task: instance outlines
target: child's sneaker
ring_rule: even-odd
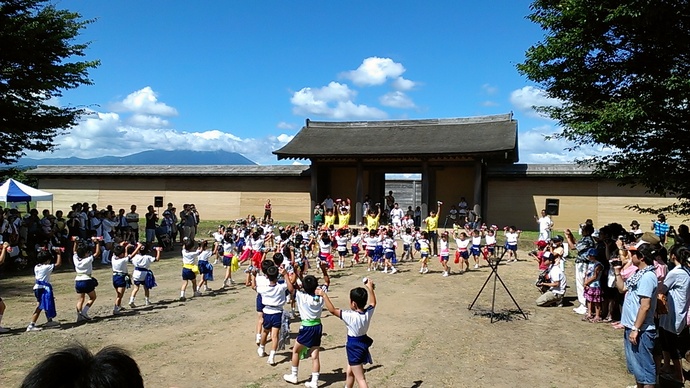
[[[429,272],[429,269],[428,268],[424,268],[423,274],[424,273],[425,274]]]
[[[267,360],[267,364],[271,365],[275,365],[276,364],[275,361],[274,356],[269,356]]]
[[[367,268],[367,271],[370,272],[371,270],[371,268]]]
[[[388,268],[386,268],[381,272],[385,273],[388,273]]]
[[[198,291],[195,291],[194,294],[195,297],[199,297],[202,296],[202,293]]]
[[[398,270],[394,267],[393,267],[390,273],[393,274],[395,274],[397,271]]]
[[[318,388],[318,383],[316,382],[308,381],[303,385],[308,388]]]
[[[10,331],[10,329],[5,327],[0,326],[0,333],[6,333]]]
[[[60,325],[61,324],[57,321],[54,321],[50,320],[52,321],[47,321],[46,323],[42,325],[44,328],[48,328],[59,327]]]
[[[444,277],[448,277],[448,275],[449,277],[448,272],[444,271],[442,275]]]
[[[236,283],[233,279],[229,279],[229,284],[231,285],[235,285]]]
[[[476,263],[474,266],[474,269],[478,269],[479,267],[478,263],[477,265]]]
[[[258,350],[257,348],[257,353],[259,356],[260,357],[264,357],[266,354],[263,347],[261,346],[259,346]]]
[[[131,308],[135,308],[136,306],[134,302],[133,301],[129,303],[129,307]]]
[[[39,327],[38,327],[33,324],[27,325],[26,332],[36,331],[40,331],[43,329]]]
[[[424,269],[425,268],[420,268],[419,272],[420,274],[423,273]]]
[[[293,374],[284,374],[283,377],[285,381],[293,384],[297,384],[298,380],[298,376]]]
[[[145,306],[149,306],[153,304],[151,302],[147,300],[146,302],[145,300]]]

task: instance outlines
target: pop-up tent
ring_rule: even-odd
[[[0,186],[0,201],[17,203],[19,202],[42,201],[53,201],[53,194],[36,189],[21,183],[10,178]]]

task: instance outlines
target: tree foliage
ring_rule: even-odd
[[[646,187],[649,193],[676,198],[675,205],[657,209],[636,209],[642,211],[668,211],[690,215],[690,173],[687,156],[690,146],[690,5],[688,0],[537,0],[532,4],[529,19],[543,27],[545,38],[527,50],[525,61],[517,66],[519,72],[542,87],[549,96],[564,101],[561,106],[537,108],[558,122],[562,130],[555,137],[573,142],[576,148],[586,145],[600,146],[610,152],[602,156],[595,155],[579,161],[593,166],[597,175],[618,180],[623,185]]]
[[[89,43],[74,43],[79,34],[93,20],[81,20],[81,14],[57,9],[44,1],[32,0],[0,0],[0,164],[11,164],[28,151],[51,151],[54,147],[53,140],[56,135],[75,125],[84,109],[75,107],[57,107],[49,99],[62,96],[62,91],[93,83],[88,77],[88,69],[98,66],[99,61],[82,61],[74,59],[84,56]]]

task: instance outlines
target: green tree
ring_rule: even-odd
[[[593,165],[598,176],[615,179],[623,185],[645,187],[649,193],[676,198],[675,205],[657,209],[632,207],[640,211],[667,211],[690,215],[690,174],[687,155],[690,144],[690,4],[687,0],[537,0],[532,4],[529,19],[542,27],[545,32],[544,39],[527,50],[525,61],[517,66],[519,72],[542,87],[549,96],[563,101],[561,106],[536,108],[558,122],[561,129],[554,138],[571,141],[575,148],[586,146],[599,146],[608,152],[602,156],[592,156],[579,161]]]
[[[89,43],[74,43],[80,31],[94,20],[81,20],[81,14],[57,9],[44,1],[30,0],[1,0],[0,8],[0,164],[11,164],[28,151],[50,151],[54,149],[53,141],[55,136],[73,126],[84,112],[84,108],[55,106],[49,103],[49,99],[60,97],[65,90],[92,83],[88,76],[88,69],[98,67],[99,61],[80,61],[75,59],[82,56]]]

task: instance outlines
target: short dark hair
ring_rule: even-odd
[[[273,255],[273,260],[276,265],[279,266],[283,263],[284,259],[284,257],[282,253],[278,252]]]
[[[268,268],[275,266],[275,264],[273,261],[269,260],[263,260],[261,263],[261,270],[263,273],[267,273]]]
[[[368,293],[366,289],[362,287],[358,287],[350,290],[350,300],[356,304],[359,309],[364,309],[368,300]]]
[[[267,268],[267,269],[265,273],[270,281],[276,281],[278,277],[278,267],[274,265]]]
[[[124,350],[113,346],[105,347],[94,355],[85,347],[79,344],[62,349],[49,355],[28,373],[21,385],[22,388],[70,387],[81,388],[100,387],[104,388],[117,387],[144,387],[143,379],[136,361]]]
[[[302,281],[302,285],[305,292],[310,295],[314,295],[315,289],[317,288],[318,284],[316,277],[312,275],[306,275]]]

